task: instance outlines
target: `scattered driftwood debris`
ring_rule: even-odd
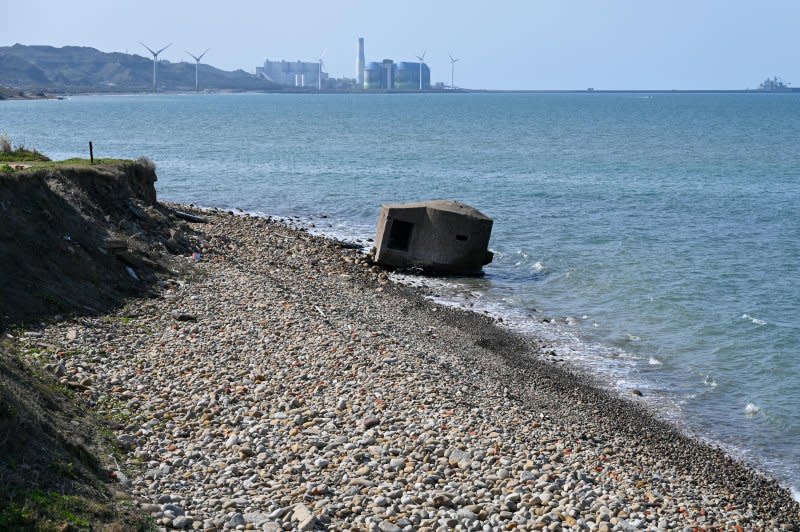
[[[187,221],[195,223],[208,223],[207,218],[200,216],[195,215],[182,211],[177,210],[173,210],[174,215],[178,218]]]

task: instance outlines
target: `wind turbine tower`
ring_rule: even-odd
[[[426,54],[426,50],[423,52],[421,56],[416,56],[419,60],[420,61],[419,66],[419,90],[423,90],[423,71],[424,59]]]
[[[459,61],[461,59],[455,58],[454,59],[452,55],[449,55],[450,60],[451,64],[451,89],[455,89],[454,82],[454,69],[455,63]]]
[[[145,44],[141,42],[139,43],[146,48],[153,56],[153,81],[152,90],[155,94],[156,90],[156,73],[157,59],[159,54],[169,47],[173,43],[170,43],[159,50],[158,51],[154,51]]]
[[[200,61],[203,57],[209,50],[210,49],[206,49],[203,53],[198,56],[196,56],[193,54],[187,51],[185,52],[189,55],[196,61],[196,70],[195,74],[196,74],[195,78],[196,91],[199,91],[198,74],[199,63]]]

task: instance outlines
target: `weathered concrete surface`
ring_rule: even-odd
[[[420,268],[428,272],[473,275],[481,273],[482,266],[491,262],[492,254],[487,250],[493,223],[491,219],[476,209],[460,202],[449,200],[430,201],[401,204],[391,204],[382,206],[377,228],[375,261],[380,265],[402,268]]]

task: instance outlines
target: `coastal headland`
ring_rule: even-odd
[[[515,335],[488,317],[435,304],[421,291],[396,284],[360,251],[276,220],[157,202],[154,167],[147,162],[111,161],[99,165],[47,163],[0,174],[0,208],[10,223],[0,227],[3,350],[0,394],[0,478],[7,480],[0,516],[19,519],[34,490],[104,500],[109,508],[84,519],[105,524],[133,512],[155,527],[184,529],[531,530],[798,530],[800,508],[788,491],[763,474],[657,420],[633,400],[612,396],[566,368],[549,362],[548,346],[539,339]],[[45,395],[82,414],[78,423],[63,423]],[[62,449],[65,466],[52,474],[51,459]],[[57,447],[42,446],[44,434],[56,434]]]

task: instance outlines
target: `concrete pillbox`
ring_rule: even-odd
[[[472,275],[481,274],[482,266],[492,261],[492,253],[488,251],[488,247],[493,221],[475,208],[454,200],[433,200],[413,203],[382,205],[378,223],[376,241],[376,262],[382,265],[401,268],[417,268],[433,273]]]

